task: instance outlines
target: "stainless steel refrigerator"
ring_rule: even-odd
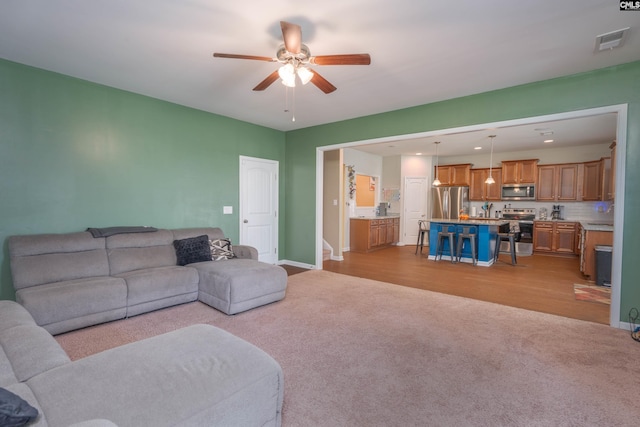
[[[461,211],[465,214],[469,214],[469,208],[470,204],[469,199],[469,187],[433,187],[431,194],[432,198],[431,199],[431,218],[436,219],[459,219],[459,215]]]

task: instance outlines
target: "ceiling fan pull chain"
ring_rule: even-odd
[[[289,112],[289,102],[288,98],[289,92],[288,87],[285,86],[285,106],[283,111],[286,113]]]
[[[295,122],[295,87],[293,87],[292,90],[292,122]]]

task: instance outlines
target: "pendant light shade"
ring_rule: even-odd
[[[440,180],[438,178],[438,165],[439,161],[438,154],[438,146],[440,143],[440,141],[435,141],[434,144],[436,144],[436,165],[434,181],[433,180],[432,186],[440,186],[441,184]]]
[[[491,138],[491,149],[490,162],[490,166],[489,177],[485,180],[485,184],[494,184],[495,182],[494,178],[492,176],[492,166],[493,160],[492,162],[493,148],[493,142],[496,135],[490,135],[489,138]]]

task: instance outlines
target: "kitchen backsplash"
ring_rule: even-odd
[[[537,212],[536,219],[539,219],[540,208],[547,208],[547,218],[550,219],[553,205],[558,204],[564,206],[564,219],[571,220],[613,221],[614,215],[614,209],[612,202],[579,202],[555,203],[543,202],[521,201],[513,201],[511,202],[493,202],[493,207],[491,210],[491,216],[494,217],[496,211],[504,210],[504,206],[515,208],[535,208]],[[478,212],[482,212],[481,207],[485,202],[471,202],[471,206],[476,208]]]

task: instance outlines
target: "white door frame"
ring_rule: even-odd
[[[279,162],[275,160],[266,159],[244,156],[239,156],[239,238],[240,244],[247,244],[248,237],[245,235],[246,207],[243,201],[243,191],[245,187],[244,176],[244,161],[248,161],[262,163],[275,167],[276,175],[273,183],[272,200],[272,205],[274,210],[272,213],[272,236],[271,236],[274,253],[272,258],[277,265],[279,258],[279,233],[278,229],[279,217],[278,211],[279,207],[279,183],[278,179],[279,169]]]
[[[322,269],[322,214],[323,204],[322,197],[323,151],[354,147],[377,143],[400,142],[407,139],[440,136],[444,134],[476,131],[486,129],[537,123],[541,122],[561,120],[611,113],[617,113],[617,136],[615,192],[616,196],[614,214],[614,237],[611,284],[610,326],[618,328],[628,328],[629,324],[620,321],[621,281],[624,216],[624,202],[628,112],[628,105],[626,103],[560,113],[487,123],[409,134],[355,141],[316,148],[316,263],[315,268]]]

